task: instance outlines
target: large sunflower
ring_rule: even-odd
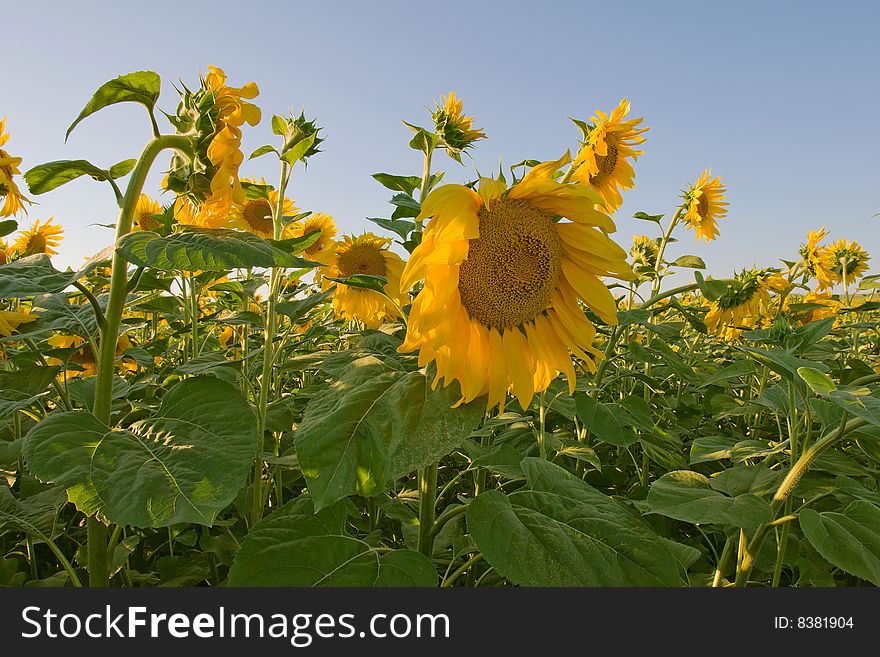
[[[320,236],[303,252],[303,256],[308,259],[323,264],[330,256],[335,247],[334,237],[339,233],[337,227],[331,215],[320,213],[313,213],[305,219],[290,226],[298,237],[320,230]]]
[[[21,162],[21,157],[13,157],[2,148],[8,140],[10,135],[5,132],[6,117],[0,120],[0,199],[4,200],[0,211],[0,217],[10,217],[21,211],[28,214],[24,204],[31,202],[23,196],[13,180],[13,176],[20,173],[18,166]]]
[[[727,212],[725,197],[726,188],[721,182],[719,177],[711,178],[711,170],[707,169],[703,171],[696,183],[684,194],[684,212],[682,219],[695,230],[695,241],[703,239],[707,242],[713,241],[718,235],[717,221],[725,216]]]
[[[834,282],[841,282],[846,286],[850,285],[867,271],[867,264],[870,257],[866,251],[855,241],[839,240],[825,247],[823,255],[823,261],[826,268],[831,272]]]
[[[58,378],[88,377],[97,375],[97,360],[90,345],[84,338],[74,335],[55,335],[46,341],[52,347],[60,349],[77,349],[64,361],[51,357],[46,360],[53,365],[74,363],[77,369],[66,369]],[[127,335],[123,334],[118,337],[116,356],[118,357],[133,346]],[[132,359],[127,357],[117,362],[117,368],[129,372],[137,372],[137,363]]]
[[[161,215],[163,212],[162,206],[156,201],[146,194],[141,194],[137,202],[132,223],[132,231],[152,231],[160,227],[161,223],[156,219],[156,215]]]
[[[562,158],[535,166],[510,190],[498,180],[482,179],[477,192],[460,185],[445,185],[432,192],[422,205],[421,218],[431,218],[402,275],[401,290],[408,290],[420,279],[425,284],[413,303],[403,353],[419,349],[419,363],[437,362],[437,381],[459,380],[463,403],[488,393],[487,407],[504,406],[509,388],[526,409],[535,393],[543,391],[560,371],[566,374],[570,390],[574,391],[575,375],[570,352],[580,357],[592,371],[601,354],[593,345],[596,330],[579,305],[581,300],[606,323],[617,324],[616,301],[599,277],[611,275],[628,281],[634,277],[623,250],[606,235],[616,229],[611,217],[594,207],[602,200],[596,192],[582,185],[557,183],[551,176],[571,159],[568,153]],[[553,220],[563,216],[571,221]]]
[[[17,252],[19,256],[27,256],[37,254],[57,255],[55,248],[61,244],[63,230],[60,226],[53,224],[53,218],[49,217],[41,226],[40,220],[36,220],[30,229],[22,231],[18,234],[10,250]]]
[[[235,228],[255,234],[265,239],[270,239],[274,237],[274,226],[273,215],[278,202],[279,195],[277,190],[269,189],[265,195],[259,193],[255,190],[244,194],[241,200],[234,201],[229,216],[229,226]],[[296,214],[299,210],[289,198],[285,197],[283,203],[282,216],[291,216]],[[259,182],[248,178],[243,181],[255,186],[266,187],[267,183],[263,178]],[[282,238],[294,236],[295,230],[289,226],[282,232]]]
[[[323,291],[337,284],[333,295],[333,306],[336,316],[351,320],[359,320],[369,327],[375,328],[385,321],[390,321],[400,316],[399,308],[407,303],[407,296],[401,292],[400,280],[404,265],[402,259],[388,249],[391,240],[367,232],[360,236],[344,236],[342,242],[338,243],[327,267],[321,269]],[[359,274],[384,276],[387,282],[384,288],[386,296],[374,291],[329,281],[327,277],[347,278]]]
[[[632,148],[646,141],[642,135],[649,128],[637,128],[643,118],[624,120],[630,111],[630,104],[625,97],[609,116],[597,110],[589,125],[584,125],[585,139],[573,165],[576,169],[573,174],[573,179],[591,187],[601,196],[604,208],[609,212],[616,210],[622,203],[621,191],[634,187],[634,172],[632,164],[643,152]]]
[[[800,247],[799,252],[807,274],[817,280],[819,284],[819,291],[832,287],[835,281],[835,276],[826,263],[824,256],[827,247],[823,247],[819,244],[828,234],[824,227],[816,231],[809,231],[807,237],[807,243]]]

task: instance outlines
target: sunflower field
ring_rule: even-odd
[[[856,242],[816,226],[797,253],[782,253],[778,268],[747,268],[716,279],[680,244],[722,240],[728,209],[724,179],[697,163],[676,207],[635,214],[646,229],[628,245],[616,238],[616,213],[635,182],[635,166],[649,132],[625,99],[609,111],[573,120],[572,144],[559,144],[556,161],[527,160],[471,180],[460,165],[487,135],[452,92],[396,147],[420,152],[423,170],[372,176],[390,195],[389,211],[356,234],[341,235],[332,216],[296,206],[292,175],[321,153],[324,129],[305,113],[264,116],[253,81],[236,88],[220,68],[209,67],[159,106],[160,76],[147,70],[123,75],[100,86],[67,130],[115,103],[139,103],[154,134],[138,156],[105,168],[85,160],[57,160],[24,168],[14,124],[0,121],[0,378],[0,585],[33,587],[270,586],[493,587],[515,586],[810,587],[880,585],[880,275],[869,273],[869,254]],[[36,198],[83,176],[117,200],[116,239],[75,271],[52,265],[65,235],[60,221],[40,215]],[[268,122],[276,139],[244,157],[241,132]],[[247,177],[248,160],[277,161],[276,180]],[[150,171],[163,172],[161,189],[144,189]]]

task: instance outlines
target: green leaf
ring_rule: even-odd
[[[309,497],[300,497],[283,506],[261,521],[248,533],[236,555],[228,579],[229,586],[251,586],[324,587],[407,586],[431,587],[437,585],[437,574],[431,561],[420,553],[407,550],[395,550],[382,554],[364,542],[345,534],[346,515],[345,505],[340,502],[315,513]]]
[[[702,294],[708,301],[715,301],[728,291],[728,286],[725,281],[712,279],[706,280],[699,271],[694,271],[694,277]]]
[[[50,191],[66,183],[85,175],[89,176],[98,181],[106,181],[113,178],[111,173],[96,166],[85,160],[60,160],[37,165],[25,172],[24,176],[31,193],[39,195]]]
[[[18,298],[29,297],[43,294],[59,292],[69,286],[78,277],[71,272],[60,272],[53,267],[49,258],[46,254],[34,254],[0,266],[0,298]]]
[[[767,366],[772,370],[787,379],[794,380],[798,375],[799,368],[811,368],[821,372],[828,372],[828,367],[822,363],[818,363],[800,358],[782,350],[770,350],[753,347],[737,346],[737,348],[746,353],[755,360]]]
[[[327,280],[357,288],[373,291],[385,295],[384,289],[387,284],[387,280],[384,276],[365,274],[356,274],[349,277],[341,278],[326,276]]]
[[[479,400],[461,408],[449,408],[460,397],[449,388],[432,391],[424,371],[406,372],[389,368],[375,358],[367,357],[350,364],[338,380],[314,396],[308,404],[302,421],[295,433],[296,447],[300,465],[317,508],[322,509],[351,494],[370,496],[382,490],[386,482],[437,460],[463,443],[482,417]]]
[[[42,366],[36,365],[9,371],[0,371],[0,390],[10,390],[22,392],[33,395],[46,391],[62,368],[55,366]]]
[[[256,422],[252,412],[237,388],[212,377],[186,379],[172,387],[165,395],[155,416],[134,424],[126,430],[112,430],[87,411],[54,413],[32,428],[24,438],[23,453],[29,469],[41,480],[66,486],[69,499],[86,515],[96,514],[112,523],[142,527],[162,527],[180,523],[212,524],[220,511],[231,502],[245,483],[257,450]]]
[[[143,104],[151,113],[160,94],[161,80],[158,74],[152,71],[139,71],[120,76],[113,80],[107,82],[98,89],[82,111],[66,132],[66,139],[80,121],[103,108],[113,104],[124,102],[135,102]]]
[[[434,150],[438,144],[439,138],[437,134],[433,132],[430,132],[422,128],[417,128],[415,134],[412,138],[409,143],[410,148],[420,151],[426,154]]]
[[[422,179],[417,176],[399,176],[386,173],[377,173],[372,175],[372,177],[387,188],[393,191],[399,191],[411,196],[414,190],[421,185]]]
[[[691,445],[689,462],[691,465],[699,463],[709,462],[731,458],[733,448],[735,441],[727,436],[718,435],[696,437]]]
[[[291,255],[253,234],[225,229],[190,228],[164,237],[152,232],[133,232],[123,237],[118,244],[119,251],[131,262],[139,266],[178,271],[190,271],[199,270],[219,272],[239,268],[264,267],[309,268],[319,264]]]
[[[98,334],[97,319],[91,305],[87,304],[70,304],[67,294],[51,294],[36,297],[33,302],[32,315],[36,317],[37,321],[20,326],[21,333],[37,333],[51,331],[61,331],[78,335],[87,339]],[[103,309],[106,305],[107,295],[103,295],[97,300]]]
[[[409,234],[415,229],[415,222],[398,219],[373,218],[367,217],[368,220],[386,229],[399,235],[402,239],[406,239]]]
[[[812,367],[800,367],[796,370],[800,376],[815,393],[821,395],[826,395],[837,389],[837,387],[831,378],[826,374]]]
[[[649,221],[659,224],[664,216],[664,214],[650,215],[642,211],[634,213],[633,217],[637,219]]]
[[[121,161],[111,166],[108,172],[111,179],[115,180],[124,176],[131,172],[131,170],[135,167],[137,160],[133,158]]]
[[[578,395],[576,399],[578,417],[597,439],[619,447],[626,447],[637,442],[638,438],[631,428],[633,421],[623,409],[615,404],[603,404],[586,395]]]
[[[0,221],[0,237],[4,237],[14,232],[18,229],[18,224],[16,220],[10,219]]]
[[[278,153],[277,149],[270,145],[265,145],[258,148],[252,152],[248,159],[250,160],[254,159],[271,152]]]
[[[0,389],[0,420],[4,420],[17,411],[28,408],[47,393],[43,392],[32,395],[16,390]]]
[[[525,487],[509,495],[494,489],[481,494],[467,508],[467,523],[473,539],[487,561],[502,575],[515,584],[523,586],[680,586],[685,584],[684,567],[665,541],[622,504],[600,492],[561,468],[541,459],[527,458],[521,463],[528,482]]]
[[[63,487],[55,487],[35,494],[21,500],[15,498],[8,486],[0,483],[0,533],[10,530],[16,530],[44,540],[51,539],[61,533],[57,527],[57,517],[60,510],[67,502],[67,496]]]
[[[288,149],[282,152],[281,159],[293,166],[302,159],[313,145],[317,137],[317,132],[315,132],[298,142]]]
[[[718,370],[702,379],[701,383],[699,384],[698,389],[712,385],[731,379],[738,379],[742,377],[747,376],[755,372],[756,368],[753,362],[749,360],[739,360]]]
[[[281,302],[277,303],[275,308],[278,313],[288,316],[295,321],[305,316],[311,310],[325,301],[332,297],[335,286],[329,289],[320,293],[312,294],[303,298],[288,302]]]
[[[686,470],[679,470],[664,475],[652,483],[646,499],[641,505],[648,513],[654,513],[692,524],[716,524],[745,529],[750,532],[773,518],[769,503],[750,493],[729,497],[711,488],[708,480],[704,475]]]
[[[692,255],[685,255],[680,257],[670,264],[676,266],[697,269],[705,269],[706,267],[705,262],[700,257]]]
[[[799,523],[805,537],[821,556],[833,565],[855,576],[880,586],[880,508],[866,501],[858,500],[849,505],[842,513],[834,512],[818,512],[813,509],[803,509],[799,515]]]

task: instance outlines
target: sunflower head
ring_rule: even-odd
[[[742,331],[757,327],[764,317],[771,301],[769,291],[781,282],[774,277],[779,275],[772,270],[751,268],[735,274],[733,278],[726,282],[726,290],[716,299],[709,304],[709,310],[705,319],[707,327],[725,340],[732,340],[738,338]]]
[[[596,207],[602,198],[583,185],[557,183],[552,175],[571,158],[568,154],[557,160],[536,165],[509,190],[501,180],[482,179],[477,191],[461,185],[445,185],[432,191],[422,205],[420,218],[429,218],[420,245],[415,248],[402,276],[402,290],[408,290],[420,279],[425,284],[416,297],[409,316],[406,340],[400,351],[419,350],[419,363],[436,362],[438,378],[433,383],[459,381],[463,403],[487,393],[487,407],[504,406],[509,389],[526,409],[536,392],[544,391],[557,374],[564,371],[572,391],[575,379],[571,353],[592,369],[601,354],[593,345],[596,329],[581,307],[581,302],[605,323],[617,322],[617,304],[600,277],[609,276],[630,280],[634,277],[625,252],[607,236],[616,229],[610,217]]]
[[[47,358],[49,364],[57,365],[74,363],[75,369],[66,368],[58,377],[63,379],[93,376],[97,374],[97,360],[89,343],[83,338],[76,335],[60,334],[49,338],[46,342],[52,347],[58,349],[71,349],[75,350],[64,360],[51,357]],[[117,342],[116,357],[121,356],[126,350],[131,349],[133,345],[127,335],[121,334]],[[117,362],[117,367],[123,371],[132,372],[137,371],[137,364],[133,359],[126,357]]]
[[[684,201],[682,218],[685,223],[695,231],[695,241],[703,239],[707,242],[713,241],[718,235],[717,221],[727,214],[727,203],[725,199],[726,188],[721,182],[719,177],[711,178],[711,169],[703,171],[695,184],[691,186],[683,196]]]
[[[828,234],[825,228],[821,228],[817,231],[808,231],[807,242],[801,245],[798,252],[805,270],[808,275],[818,281],[820,289],[830,288],[835,282],[833,273],[826,264],[824,256],[826,248],[819,244]]]
[[[572,179],[592,188],[601,196],[604,208],[609,212],[616,210],[622,203],[622,192],[634,186],[634,170],[632,164],[643,152],[634,148],[645,141],[643,134],[649,128],[639,128],[643,118],[624,120],[630,111],[630,103],[624,98],[609,115],[597,110],[590,123],[575,120],[583,135],[582,145],[574,162],[575,171]]]
[[[815,304],[820,307],[812,308],[802,315],[801,323],[805,324],[830,317],[836,316],[842,306],[841,302],[833,297],[830,290],[824,290],[818,289],[808,293],[804,296],[803,303],[808,304]]]
[[[5,239],[0,238],[0,265],[6,264],[8,262],[9,258],[10,247]]]
[[[242,199],[233,203],[227,224],[231,227],[255,234],[265,239],[273,238],[275,229],[273,218],[280,194],[262,179],[258,182],[253,179],[244,179],[243,184],[244,193]],[[285,197],[282,208],[282,216],[291,216],[296,214],[299,210],[289,198]],[[282,230],[282,238],[294,236],[295,230],[289,226]]]
[[[401,258],[389,250],[391,240],[366,232],[359,236],[346,235],[336,246],[327,266],[319,270],[323,278],[322,289],[327,290],[333,285],[337,286],[333,294],[333,307],[337,317],[359,321],[372,329],[387,321],[400,317],[399,308],[407,303],[407,295],[400,290],[400,279],[404,264]],[[366,289],[334,282],[328,278],[348,278],[360,274],[384,277],[387,281],[384,287],[385,295]]]
[[[25,312],[13,311],[4,311],[0,310],[0,336],[8,337],[17,332],[19,326],[34,321],[38,318]]]
[[[5,132],[6,117],[0,121],[0,199],[3,203],[0,207],[0,217],[9,217],[21,212],[28,214],[25,205],[32,202],[22,195],[13,179],[13,175],[20,174],[19,168],[21,157],[13,157],[2,148],[9,139],[9,134]]]
[[[238,174],[243,158],[241,150],[241,126],[246,123],[254,127],[261,119],[260,109],[248,101],[256,97],[259,93],[256,83],[249,83],[239,89],[226,85],[226,74],[220,69],[209,66],[209,73],[200,80],[200,88],[194,92],[184,87],[176,116],[171,119],[179,133],[192,138],[193,155],[176,151],[164,183],[166,188],[188,198],[201,208],[196,216],[198,224],[209,227],[222,227],[233,201],[239,201],[243,196]]]
[[[634,264],[649,267],[654,267],[659,253],[659,246],[656,239],[648,237],[647,235],[637,235],[633,237],[633,243],[630,249],[629,253],[633,260]]]
[[[141,194],[136,205],[135,211],[132,224],[132,230],[137,231],[152,231],[161,227],[162,223],[158,217],[163,214],[163,208],[159,203],[146,194]]]
[[[459,154],[468,150],[479,140],[487,137],[482,129],[472,127],[473,117],[463,116],[463,103],[461,99],[456,97],[455,92],[450,92],[448,96],[435,106],[432,116],[436,130],[449,154],[460,161]]]
[[[319,237],[301,254],[307,259],[321,263],[326,262],[336,245],[334,238],[338,232],[337,226],[331,215],[320,213],[313,213],[305,219],[292,225],[297,236],[306,235],[315,231],[319,231]]]
[[[307,121],[303,110],[298,118],[295,113],[285,117],[279,116],[273,116],[272,126],[274,132],[282,137],[284,142],[281,151],[281,155],[283,159],[286,154],[301,151],[296,160],[287,162],[292,165],[297,161],[307,162],[308,158],[322,151],[317,147],[325,140],[317,135],[322,128],[318,127],[315,119]],[[304,142],[308,142],[307,148]]]
[[[865,273],[870,256],[856,241],[839,240],[826,247],[823,254],[823,261],[825,266],[830,272],[835,282],[841,282],[845,285],[849,285]]]
[[[63,229],[54,223],[51,217],[41,224],[40,220],[36,220],[30,229],[21,231],[17,236],[11,248],[21,257],[38,254],[57,255],[55,248],[59,246],[62,239]]]

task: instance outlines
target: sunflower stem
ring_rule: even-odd
[[[113,375],[120,325],[128,290],[127,261],[117,248],[112,259],[109,299],[104,314],[105,322],[100,331],[100,344],[97,357],[97,380],[96,384],[94,414],[103,424],[110,426],[111,420]],[[167,148],[188,152],[192,149],[190,138],[182,135],[162,135],[149,140],[133,170],[121,204],[116,227],[116,243],[131,230],[134,213],[148,173],[159,153]],[[109,577],[107,555],[107,527],[93,515],[88,518],[88,558],[90,587],[103,587],[109,585]]]
[[[431,168],[433,149],[427,148],[424,155],[423,170],[419,196],[419,203],[422,204],[427,196],[431,173]],[[423,220],[420,215],[415,218],[416,226],[415,232],[419,234],[423,233]]]
[[[420,508],[419,521],[418,551],[430,559],[433,555],[435,508],[437,485],[438,463],[434,463],[419,471]]]
[[[258,421],[259,450],[262,451],[265,431],[269,392],[272,387],[272,376],[274,357],[274,339],[277,328],[276,302],[282,276],[282,269],[273,266],[270,270],[270,277],[263,345],[263,360],[259,391],[259,397],[257,417]],[[290,177],[290,165],[282,159],[278,198],[273,213],[273,235],[275,240],[280,240],[283,232],[283,213],[285,196]],[[251,527],[261,520],[264,504],[262,488],[264,464],[258,454],[254,464],[253,498]]]

